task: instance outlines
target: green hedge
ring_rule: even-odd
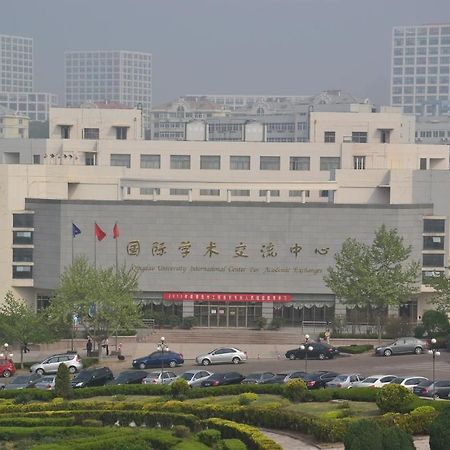
[[[365,352],[372,351],[374,347],[373,345],[365,344],[361,345],[353,344],[354,345],[340,346],[336,348],[340,351],[340,352],[352,354],[360,354]]]
[[[26,427],[49,426],[72,426],[76,423],[74,417],[59,417],[61,418],[50,417],[46,418],[44,422],[42,418],[26,417],[0,417],[0,427]]]

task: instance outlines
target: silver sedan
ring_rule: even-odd
[[[192,387],[197,387],[201,386],[202,381],[203,381],[210,377],[213,373],[205,370],[190,370],[178,376],[178,379],[183,379]]]
[[[196,357],[196,363],[202,365],[206,366],[212,364],[229,363],[238,364],[247,360],[247,353],[240,350],[236,348],[228,347],[218,348],[206,354],[200,355]]]

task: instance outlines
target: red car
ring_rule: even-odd
[[[16,371],[16,369],[12,360],[10,359],[0,358],[0,376],[7,378],[14,374]]]

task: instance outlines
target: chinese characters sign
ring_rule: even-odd
[[[163,300],[182,301],[213,301],[236,302],[255,302],[262,303],[266,302],[283,303],[292,301],[292,294],[260,294],[238,293],[208,293],[200,292],[202,293],[188,292],[163,292]]]

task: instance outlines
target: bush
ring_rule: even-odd
[[[186,317],[182,319],[182,322],[180,327],[183,329],[190,329],[197,325],[197,320],[195,317],[191,316],[192,317]]]
[[[172,432],[175,437],[181,438],[185,438],[190,434],[190,430],[187,426],[181,425],[176,425],[175,427],[174,425]]]
[[[83,420],[82,420],[81,424],[86,427],[101,427],[103,426],[103,422],[101,420],[95,419],[85,419]]]
[[[181,378],[179,378],[174,381],[170,386],[171,394],[173,398],[178,399],[184,399],[190,390],[191,389],[187,381]]]
[[[449,446],[450,438],[450,429],[449,425],[450,421],[450,406],[445,407],[433,422],[430,427],[430,438],[429,442],[430,446],[430,450],[448,450]]]
[[[25,404],[30,402],[31,400],[32,402],[33,397],[32,393],[27,391],[21,390],[20,391],[16,397],[15,396],[14,403],[17,404]]]
[[[410,417],[410,428],[409,432],[413,434],[429,434],[429,430],[431,425],[438,414],[434,408],[430,406],[423,406],[415,408],[409,415]]]
[[[302,400],[305,396],[307,389],[306,383],[303,380],[298,379],[292,380],[285,384],[285,394],[288,399],[294,402],[298,402]]]
[[[244,406],[249,404],[257,400],[258,399],[258,395],[254,393],[243,393],[239,395],[239,404]]]
[[[419,339],[423,338],[426,332],[426,330],[424,326],[419,324],[420,325],[417,325],[414,331],[414,336]]]
[[[284,322],[283,318],[279,317],[274,317],[270,323],[269,328],[269,329],[274,330],[278,330],[283,326]]]
[[[361,420],[351,424],[348,428],[344,438],[344,442],[345,450],[383,450],[382,441],[381,429],[376,422],[365,420]]]
[[[64,399],[68,399],[72,398],[73,394],[73,389],[71,385],[71,382],[69,368],[63,363],[59,364],[55,380],[55,395]]]
[[[449,328],[449,320],[447,314],[441,311],[433,310],[428,310],[423,313],[422,320],[423,327],[424,327],[428,336],[432,336],[438,334],[444,334],[448,332]]]
[[[215,446],[221,439],[221,435],[220,431],[213,429],[207,429],[202,431],[197,434],[199,441],[208,446],[211,447]]]
[[[223,439],[225,440],[221,441],[220,446],[219,445],[220,450],[245,450],[248,448],[247,447],[244,443],[244,442],[238,439]]]
[[[405,413],[411,411],[415,397],[413,393],[401,385],[393,384],[389,384],[377,390],[376,399],[376,403],[378,407],[383,413],[392,412]]]
[[[352,345],[343,346],[337,347],[339,351],[343,353],[358,354],[366,352],[374,350],[373,349],[373,345],[367,345],[369,344],[361,345],[352,344]]]
[[[261,330],[265,328],[267,325],[267,319],[264,317],[259,317],[256,322],[256,325],[257,329]]]
[[[383,450],[393,450],[391,449],[400,450],[416,450],[413,441],[412,436],[404,431],[397,427],[390,427],[382,430],[382,446]]]

